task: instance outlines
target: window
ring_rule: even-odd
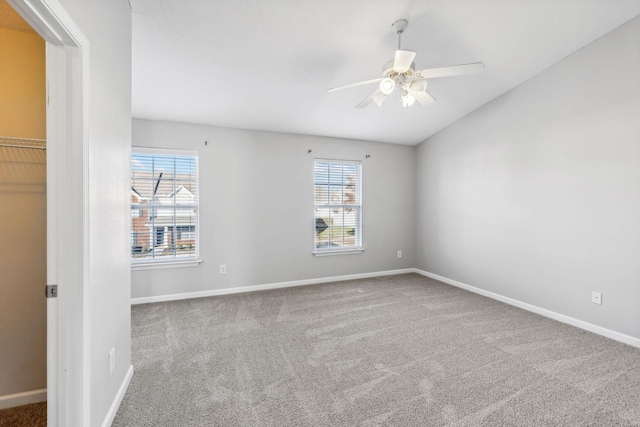
[[[156,247],[161,246],[165,244],[164,235],[164,231],[165,227],[163,226],[161,227],[154,227],[156,231],[156,239],[155,243]]]
[[[193,260],[197,259],[199,251],[198,230],[198,153],[169,150],[134,148],[131,157],[131,253],[132,264],[162,263]]]
[[[314,183],[315,215],[314,254],[349,252],[362,252],[361,166],[361,162],[328,160],[316,160],[314,164]]]
[[[132,247],[134,247],[138,246],[138,232],[136,231],[132,231]]]
[[[189,239],[194,239],[195,237],[195,228],[196,227],[187,225],[188,226],[177,226],[176,228],[177,234],[176,232],[177,238],[178,240]]]

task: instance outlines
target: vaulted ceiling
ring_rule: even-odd
[[[640,0],[338,0],[313,1],[309,0],[130,0],[133,14],[133,115],[137,118],[175,121],[236,128],[367,140],[415,145],[610,31],[640,14]],[[428,91],[438,102],[427,107],[416,104],[405,110],[393,97],[379,107],[372,103],[365,109],[353,108],[376,88],[374,84],[327,94],[329,88],[381,77],[383,64],[392,59],[397,48],[397,37],[390,25],[402,17],[410,22],[402,37],[402,48],[417,52],[415,68],[420,69],[482,61],[486,68],[481,74],[429,80]]]

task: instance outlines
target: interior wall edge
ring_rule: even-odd
[[[125,377],[123,380],[116,396],[112,403],[112,404],[102,424],[102,427],[108,427],[112,425],[114,419],[128,389],[134,374],[134,366],[130,365]]]

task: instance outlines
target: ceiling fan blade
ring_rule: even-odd
[[[413,75],[418,79],[422,79],[444,77],[463,75],[478,73],[482,71],[485,68],[483,63],[479,62],[477,63],[465,64],[438,68],[434,68],[416,71]]]
[[[328,92],[333,92],[341,90],[368,84],[374,83],[378,83],[383,80],[384,76],[380,78],[374,79],[360,82],[343,86],[329,89]]]
[[[387,95],[382,92],[382,91],[378,89],[377,91],[372,94],[372,98],[378,107],[381,107],[383,102],[384,102],[387,97]]]
[[[379,90],[381,89],[376,89],[376,90],[358,104],[357,104],[355,108],[361,109],[366,107],[367,106],[373,101],[379,106],[383,103],[382,102],[386,96]],[[382,99],[380,99],[380,95],[382,95]]]
[[[426,106],[436,102],[435,98],[433,98],[430,94],[425,91],[418,91],[408,88],[407,89],[408,93],[414,97],[421,105]]]
[[[403,73],[409,70],[414,59],[416,55],[416,52],[401,50],[397,50],[395,56],[393,68],[394,72]]]

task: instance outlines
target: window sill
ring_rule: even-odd
[[[132,262],[131,266],[131,270],[142,270],[161,269],[174,268],[193,267],[197,267],[203,261],[200,259],[193,259],[195,260],[181,261],[172,261],[137,263]]]
[[[364,248],[357,248],[355,249],[332,250],[319,251],[315,251],[311,253],[315,256],[325,256],[344,255],[359,254],[363,252],[364,252]]]

